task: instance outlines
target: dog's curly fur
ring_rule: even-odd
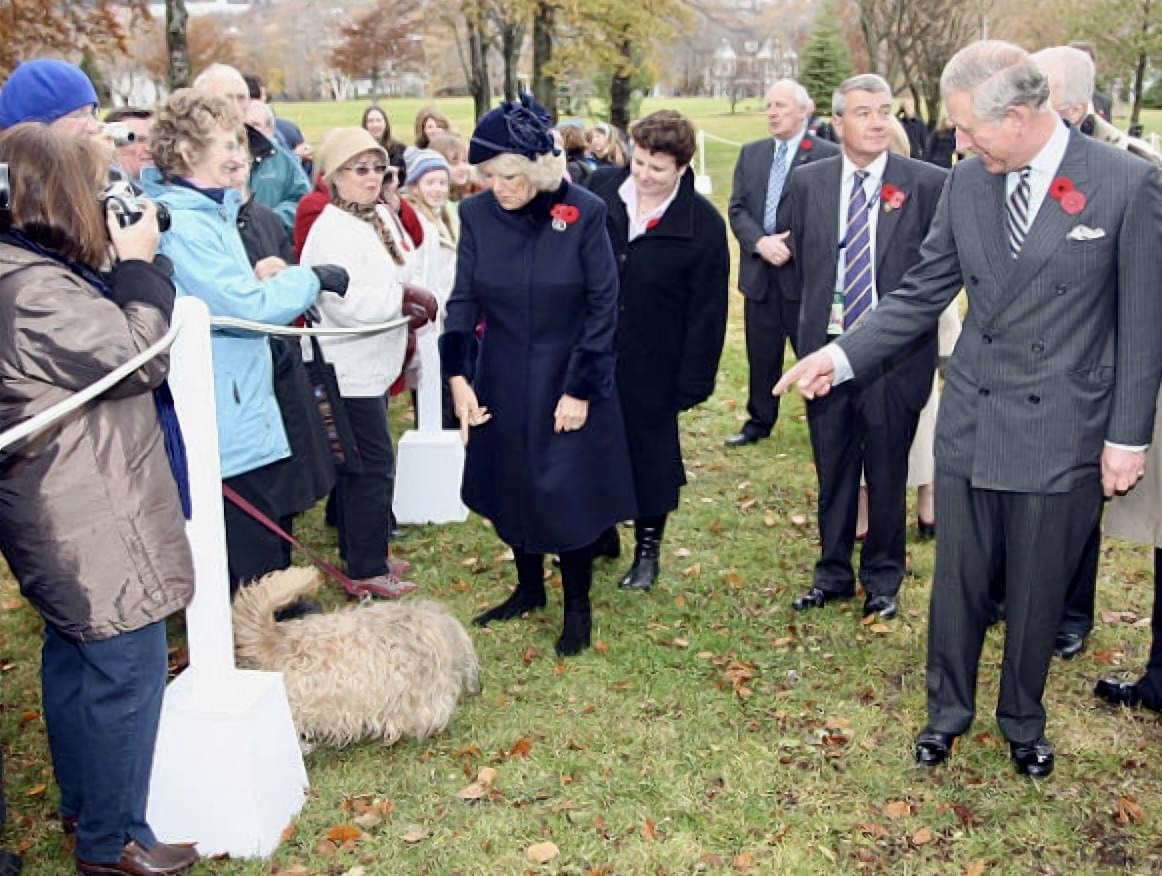
[[[273,612],[317,590],[321,579],[314,569],[294,567],[267,575],[253,586],[241,588],[234,600],[233,613],[236,656],[240,667],[282,671],[296,728],[305,747],[322,744],[340,747],[364,739],[381,739],[389,746],[405,735],[422,740],[446,728],[462,695],[479,693],[479,661],[464,627],[442,606],[432,601],[366,602],[332,613],[308,615],[298,620],[275,622]]]

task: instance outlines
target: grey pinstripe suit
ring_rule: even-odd
[[[1133,446],[1149,444],[1162,368],[1162,180],[1157,168],[1073,131],[1057,176],[1068,177],[1087,200],[1083,210],[1072,216],[1054,198],[1045,198],[1016,261],[1008,253],[1004,225],[1005,177],[988,173],[976,158],[959,163],[949,177],[918,264],[864,323],[839,341],[857,376],[935,325],[940,313],[964,285],[970,305],[962,336],[949,363],[936,437],[937,511],[941,529],[930,615],[928,670],[929,716],[932,729],[955,734],[965,733],[973,718],[977,663],[987,623],[988,580],[1002,569],[1008,585],[1008,618],[998,720],[1008,739],[1023,743],[1040,737],[1045,721],[1041,700],[1067,582],[1100,511],[1100,456],[1105,441]],[[1094,240],[1068,239],[1078,225],[1105,232]]]

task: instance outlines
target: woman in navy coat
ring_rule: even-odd
[[[660,545],[667,515],[679,505],[679,490],[686,480],[679,439],[678,414],[706,400],[713,392],[727,322],[729,257],[725,224],[719,212],[696,191],[689,165],[696,148],[696,131],[689,120],[673,110],[660,110],[641,119],[631,128],[632,158],[629,167],[598,170],[588,184],[608,207],[608,230],[620,271],[620,301],[617,337],[617,381],[628,436],[638,510],[635,526],[636,545],[633,564],[620,583],[623,589],[649,590],[659,574]],[[615,529],[610,542],[602,541],[606,553],[616,554]]]
[[[493,179],[493,189],[462,202],[456,278],[440,343],[443,367],[468,448],[461,496],[470,508],[490,520],[501,538],[512,547],[519,575],[516,591],[504,602],[474,619],[478,625],[509,619],[545,605],[543,554],[560,553],[564,592],[564,626],[556,648],[562,656],[574,655],[589,645],[591,621],[589,597],[593,544],[612,524],[636,514],[627,445],[616,389],[614,342],[618,289],[616,264],[605,229],[605,206],[596,196],[563,181],[563,157],[555,153],[544,110],[525,95],[484,115],[472,136],[469,159]]]

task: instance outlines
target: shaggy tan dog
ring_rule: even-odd
[[[235,646],[239,667],[282,671],[294,720],[305,749],[315,744],[342,746],[364,739],[381,739],[390,746],[405,734],[420,741],[445,729],[462,695],[479,693],[479,662],[465,628],[444,607],[431,601],[366,602],[332,613],[311,615],[279,623],[273,620],[274,611],[318,590],[320,575],[311,568],[295,567],[268,575],[250,587],[241,588],[233,603]]]

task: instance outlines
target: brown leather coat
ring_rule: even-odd
[[[175,481],[170,469],[151,391],[164,378],[169,360],[160,356],[102,396],[42,432],[0,452],[0,547],[25,595],[49,623],[67,637],[84,640],[103,639],[148,625],[183,607],[193,594],[194,578]],[[122,263],[112,274],[113,301],[58,263],[0,241],[0,431],[6,430],[86,387],[160,338],[168,327],[174,293],[171,281],[155,267],[139,260]]]

